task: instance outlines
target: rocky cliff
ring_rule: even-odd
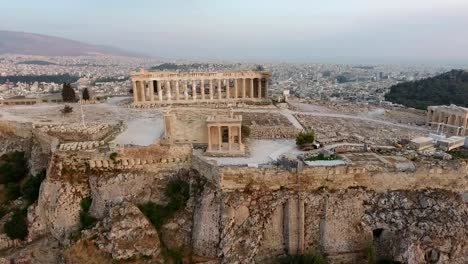
[[[65,151],[50,152],[52,139],[45,137],[41,139],[27,128],[23,134],[13,131],[4,134],[3,142],[14,142],[1,150],[5,152],[16,149],[22,149],[38,153],[28,156],[35,167],[43,167],[48,164],[47,176],[42,184],[38,201],[28,207],[29,234],[26,241],[9,240],[4,234],[0,234],[0,263],[67,263],[168,263],[180,261],[184,263],[277,263],[283,256],[312,254],[325,256],[329,263],[369,263],[371,257],[411,264],[422,263],[466,263],[468,248],[468,212],[466,194],[468,171],[465,163],[460,163],[456,167],[426,168],[412,172],[373,171],[354,167],[305,170],[301,172],[292,172],[274,168],[219,167],[192,154],[191,147],[158,145],[115,151],[111,150]],[[175,179],[187,182],[190,196],[177,211],[166,212],[173,204],[167,193],[168,184]],[[164,220],[160,224],[140,206],[152,202],[157,216]],[[83,201],[86,197],[92,202],[84,212]],[[86,217],[93,224],[84,229],[83,222]]]

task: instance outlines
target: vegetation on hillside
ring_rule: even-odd
[[[324,257],[318,254],[305,254],[303,255],[288,255],[279,259],[279,263],[282,264],[326,264],[327,262]]]
[[[77,76],[72,76],[68,74],[64,74],[60,75],[29,75],[7,76],[0,76],[0,84],[2,84],[8,81],[15,83],[18,82],[29,83],[31,84],[37,81],[37,82],[62,83],[71,83],[75,82],[80,78]]]
[[[25,209],[16,209],[13,213],[12,217],[4,224],[4,231],[7,236],[12,239],[18,239],[23,240],[27,237],[28,233],[27,214],[27,210]]]
[[[92,216],[89,212],[92,202],[92,198],[90,197],[86,197],[84,198],[83,198],[80,204],[81,208],[80,215],[79,213],[80,225],[80,230],[84,230],[92,228],[96,223],[97,219]]]
[[[24,183],[21,189],[21,193],[23,198],[27,200],[29,204],[33,204],[37,200],[39,196],[39,192],[41,184],[45,178],[46,177],[46,173],[45,169],[34,176],[30,176]]]
[[[151,202],[148,202],[139,206],[139,208],[142,212],[156,229],[160,233],[162,227],[167,220],[172,218],[177,212],[186,207],[187,202],[190,197],[190,187],[189,183],[181,179],[174,179],[168,183],[165,189],[165,195],[169,201],[166,205],[162,205]],[[183,264],[183,253],[181,249],[169,248],[165,245],[163,240],[161,240],[162,254],[166,263]],[[197,192],[201,191],[201,181],[196,183],[194,183],[193,190]]]
[[[416,81],[400,83],[391,87],[390,92],[385,95],[385,100],[392,102],[419,109],[427,109],[428,106],[435,105],[444,105],[455,104],[461,106],[468,107],[468,72],[461,70],[452,70],[452,71],[430,78]]]
[[[143,213],[155,227],[159,231],[163,225],[167,220],[174,216],[176,212],[185,207],[190,195],[189,191],[190,187],[188,183],[183,180],[177,179],[169,182],[165,190],[165,194],[169,201],[166,205],[162,205],[151,202],[146,203],[139,206],[140,209]]]
[[[32,65],[43,65],[41,66],[47,65],[45,66],[50,65],[57,65],[57,64],[52,62],[40,60],[28,60],[30,61],[25,61],[17,63],[17,64]]]
[[[28,170],[27,161],[23,152],[14,151],[16,152],[6,153],[0,157],[0,184],[17,183],[23,179],[27,174]]]
[[[35,175],[29,175],[27,160],[25,157],[23,152],[13,152],[5,154],[0,157],[0,184],[5,185],[3,196],[0,200],[2,204],[0,207],[0,219],[8,215],[10,217],[4,222],[3,229],[6,235],[12,239],[24,239],[28,235],[27,210],[27,206],[33,203],[38,199],[40,186],[46,175],[45,170]],[[28,202],[18,204],[10,202],[21,197]]]

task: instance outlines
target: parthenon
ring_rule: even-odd
[[[453,134],[457,136],[464,136],[467,134],[468,126],[468,108],[461,107],[454,105],[448,106],[429,106],[427,114],[426,123],[427,126],[436,127],[438,133],[444,133]]]
[[[133,86],[134,106],[168,104],[177,103],[184,104],[223,101],[241,101],[262,102],[268,100],[268,93],[271,74],[265,71],[239,71],[217,72],[182,72],[148,71],[143,69],[137,72],[132,72],[131,76]]]

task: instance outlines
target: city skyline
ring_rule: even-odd
[[[442,2],[434,0],[427,1],[415,0],[409,3],[400,0],[375,3],[369,0],[347,1],[305,1],[301,0],[287,1],[257,1],[253,3],[244,0],[233,3],[218,3],[214,1],[172,1],[168,3],[160,1],[146,2],[136,4],[123,1],[101,1],[97,3],[88,0],[79,2],[48,0],[38,3],[31,1],[27,4],[0,0],[4,12],[0,18],[2,29],[43,34],[72,39],[88,43],[113,46],[127,50],[169,59],[202,59],[268,61],[350,63],[363,63],[382,64],[387,63],[466,64],[468,60],[468,36],[461,34],[468,24],[468,18],[464,15],[468,9],[468,2],[452,0]]]

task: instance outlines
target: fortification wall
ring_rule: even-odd
[[[216,162],[212,161],[210,161],[196,154],[195,153],[192,157],[192,168],[196,170],[202,175],[210,182],[214,184],[215,186],[219,186],[220,182],[219,173],[219,167],[218,167]]]
[[[297,190],[313,190],[321,188],[326,188],[336,190],[354,187],[363,187],[374,191],[405,190],[436,188],[457,191],[466,191],[468,188],[468,181],[465,180],[468,173],[468,166],[464,163],[457,168],[436,166],[419,165],[415,172],[401,172],[388,170],[376,171],[369,171],[365,168],[361,167],[347,166],[325,167],[305,167],[303,171],[299,173],[294,173],[275,167],[258,168],[240,167],[220,167],[219,172],[219,176],[221,183],[221,188],[226,191],[241,190],[247,188],[277,190],[283,187],[291,188]]]

